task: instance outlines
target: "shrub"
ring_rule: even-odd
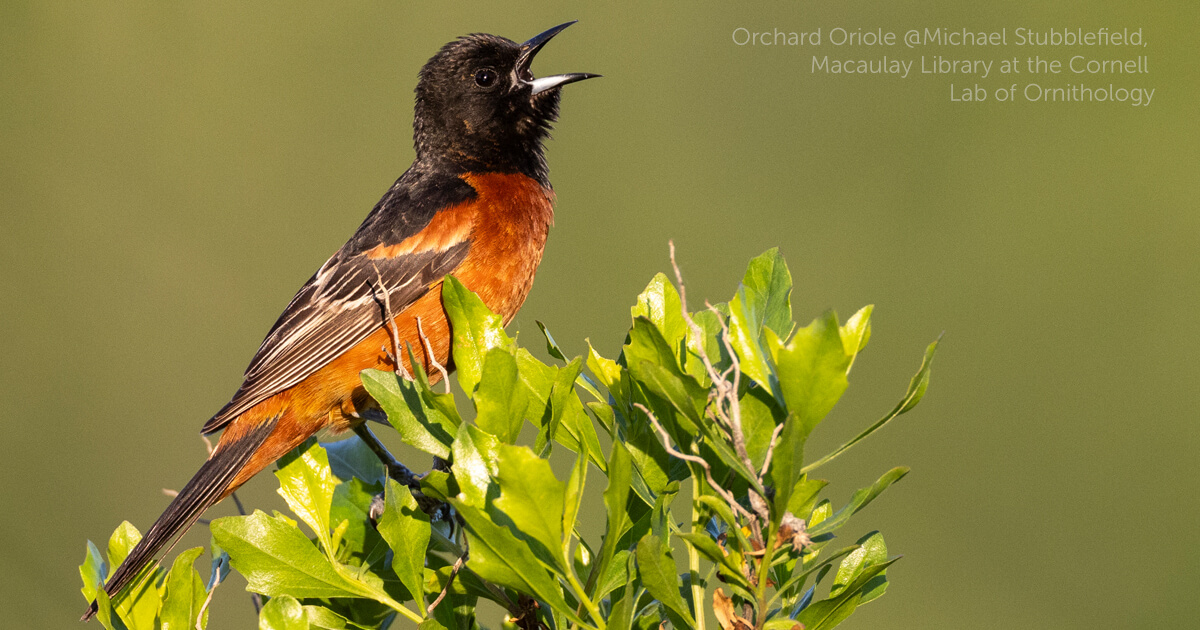
[[[587,357],[568,359],[542,325],[552,364],[544,363],[510,338],[479,298],[450,276],[443,285],[443,300],[452,324],[457,381],[471,403],[473,416],[459,409],[451,392],[435,390],[419,367],[410,380],[389,372],[364,371],[362,381],[405,442],[435,457],[435,466],[412,488],[396,481],[360,439],[305,444],[278,463],[279,492],[313,537],[285,514],[224,517],[211,522],[213,563],[208,581],[192,567],[202,548],[181,552],[169,569],[150,568],[132,589],[109,602],[97,587],[141,535],[127,522],[118,527],[108,545],[107,563],[91,541],[81,571],[86,599],[101,595],[99,618],[106,628],[204,628],[210,594],[231,565],[249,580],[248,590],[270,598],[260,613],[260,629],[385,628],[400,616],[423,628],[474,629],[478,601],[490,600],[507,610],[507,628],[702,628],[714,618],[722,629],[830,629],[887,590],[887,569],[894,561],[877,531],[845,547],[830,546],[838,529],[908,471],[894,467],[838,509],[820,495],[826,483],[810,473],[917,404],[927,388],[935,341],[897,406],[849,442],[813,462],[804,460],[805,440],[842,396],[855,359],[871,337],[869,305],[843,323],[830,311],[803,328],[792,324],[790,272],[774,249],[753,260],[731,301],[690,312],[680,276],[678,291],[663,273],[653,278],[632,309],[633,321],[620,356],[612,361],[590,348]],[[555,447],[575,453],[572,468],[557,476],[548,460]],[[580,532],[582,523],[604,523],[603,537],[589,538]],[[674,511],[680,491],[690,492],[685,520]],[[602,501],[582,501],[590,484],[604,486]],[[531,445],[518,444],[527,421],[537,430]]]

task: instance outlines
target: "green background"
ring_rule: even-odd
[[[892,570],[889,596],[854,615],[847,628],[1162,628],[1190,626],[1200,614],[1200,512],[1197,287],[1200,235],[1195,2],[990,3],[779,2],[750,5],[495,7],[378,2],[319,7],[287,2],[146,3],[6,2],[0,8],[0,322],[3,332],[0,483],[0,608],[5,628],[70,628],[84,608],[76,570],[88,538],[102,542],[123,518],[145,529],[167,503],[159,488],[181,486],[205,457],[197,429],[232,393],[251,354],[292,293],[339,246],[411,159],[411,92],[419,66],[446,40],[477,30],[523,39],[564,20],[581,19],[538,57],[536,72],[591,71],[606,78],[568,87],[548,157],[559,200],[556,224],[533,292],[514,325],[527,345],[540,344],[534,320],[544,321],[569,353],[581,353],[588,335],[607,356],[617,355],[634,297],[656,271],[668,270],[666,240],[674,238],[692,299],[727,300],[750,257],[778,245],[792,266],[797,320],[876,303],[874,339],[855,367],[850,391],[809,444],[817,456],[891,409],[929,341],[947,331],[923,405],[825,470],[837,503],[893,465],[911,465],[914,473],[858,517],[846,539],[878,527],[903,560]],[[1083,80],[1157,88],[1150,108],[1103,103],[951,103],[949,83],[1007,86],[1010,78],[823,76],[809,72],[813,51],[845,58],[1068,56],[1079,50],[736,47],[734,28],[796,30],[858,28],[1143,28],[1148,48],[1083,50],[1106,57],[1149,55],[1151,74]],[[212,628],[253,627],[250,605],[235,581],[218,591]],[[253,507],[281,506],[265,474],[240,494]],[[184,543],[208,542],[201,526]],[[1045,83],[1079,82],[1066,74]]]

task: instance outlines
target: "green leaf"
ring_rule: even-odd
[[[939,341],[935,341],[927,347],[922,363],[918,371],[910,381],[909,387],[904,396],[891,412],[852,439],[821,459],[805,467],[804,471],[807,472],[829,462],[887,424],[896,417],[910,410],[918,404],[923,397],[928,387],[932,363]]]
[[[741,285],[747,298],[747,303],[759,317],[755,318],[761,325],[771,329],[780,337],[786,337],[793,328],[790,294],[792,289],[792,277],[783,257],[775,247],[750,261]]]
[[[273,598],[264,605],[259,615],[259,630],[308,630],[310,626],[304,610],[300,603],[293,597],[286,595]]]
[[[80,574],[83,585],[81,590],[85,598],[89,603],[95,599],[97,590],[103,585],[108,572],[108,568],[99,550],[92,541],[88,539],[85,560],[79,567]]]
[[[133,630],[152,627],[162,601],[158,588],[163,576],[163,571],[152,563],[139,572],[129,585],[110,600],[113,610],[124,624]],[[142,538],[140,532],[126,520],[113,532],[108,545],[108,566],[118,567]]]
[[[614,554],[603,573],[598,577],[595,587],[589,597],[595,601],[600,601],[610,593],[623,586],[628,586],[630,582],[630,576],[628,572],[628,561],[631,555],[630,550],[622,549]]]
[[[555,439],[568,448],[578,453],[586,454],[595,465],[603,471],[607,465],[600,446],[598,435],[575,390],[575,386],[583,366],[582,358],[576,358],[560,370],[554,380],[549,399],[551,411],[551,424],[554,428]]]
[[[482,509],[494,485],[492,479],[496,472],[498,450],[500,443],[497,438],[470,424],[464,424],[459,427],[458,436],[453,445],[453,458],[452,471],[461,493],[462,500],[474,506]]]
[[[424,606],[423,579],[425,559],[431,534],[430,519],[420,508],[409,489],[389,478],[386,486],[384,511],[378,522],[377,529],[389,546],[393,550],[392,567],[397,576],[423,612]]]
[[[731,344],[739,357],[742,372],[770,391],[779,400],[781,393],[776,377],[771,355],[763,345],[766,330],[772,331],[777,338],[786,338],[793,327],[790,303],[790,295],[792,284],[790,273],[777,249],[772,249],[752,260],[735,297],[729,304],[730,317],[729,324]]]
[[[771,330],[766,333],[767,342],[777,366],[783,398],[788,410],[800,424],[800,437],[805,439],[834,406],[848,385],[846,373],[851,357],[845,352],[836,315],[831,310],[806,327],[800,328],[786,345]]]
[[[230,556],[231,563],[248,581],[248,590],[273,597],[285,595],[304,598],[363,597],[361,590],[341,576],[330,562],[294,523],[282,516],[270,517],[257,509],[253,514],[243,517],[238,516],[215,519],[210,526],[213,537]]]
[[[450,503],[457,509],[465,522],[470,544],[471,553],[466,566],[487,581],[533,595],[554,609],[560,610],[565,617],[575,623],[584,624],[583,620],[573,613],[563,598],[561,589],[526,543],[515,536],[509,528],[496,525],[487,514],[480,509],[463,501],[451,498]]]
[[[207,593],[203,580],[193,566],[195,561],[204,551],[201,546],[180,553],[176,558],[166,579],[166,592],[159,615],[161,630],[195,630]],[[200,620],[200,626],[204,628],[207,624],[208,611],[204,610],[204,618]]]
[[[380,483],[386,475],[386,471],[382,463],[375,454],[358,436],[354,435],[346,439],[322,444],[327,454],[331,470],[335,477],[344,482],[348,482],[353,478],[357,478],[369,483]]]
[[[795,485],[786,506],[785,512],[789,512],[801,519],[811,512],[817,500],[819,493],[828,483],[826,480],[802,478]]]
[[[699,339],[689,330],[687,341],[687,352],[685,370],[701,383],[708,384],[709,377],[699,353],[702,349],[714,367],[724,364],[729,360],[719,336],[723,331],[721,314],[708,310],[703,310],[689,314],[693,321],[701,330],[702,335]]]
[[[889,561],[864,568],[852,582],[842,590],[838,596],[817,602],[804,609],[795,620],[803,625],[806,630],[830,630],[846,619],[863,600],[862,588],[888,568],[896,559]]]
[[[555,478],[548,461],[538,458],[529,448],[501,445],[499,449],[498,472],[496,479],[500,486],[500,495],[494,503],[515,525],[516,532],[530,538],[540,545],[559,571],[565,574],[569,569],[563,550],[563,523],[565,486]]]
[[[385,546],[370,523],[369,514],[370,507],[375,495],[384,490],[381,484],[368,484],[357,478],[352,478],[350,481],[338,484],[334,492],[330,514],[330,523],[345,523],[346,527],[341,535],[338,556],[343,559],[348,555],[360,558],[367,564],[378,562],[386,552]]]
[[[729,572],[742,579],[743,588],[749,588],[749,583],[745,582],[742,573],[742,568],[732,560],[730,555],[726,555],[721,549],[717,542],[704,532],[689,532],[675,534],[679,538],[685,540],[703,556],[711,562],[725,567]]]
[[[819,523],[810,526],[808,532],[812,537],[834,531],[846,523],[852,515],[865,507],[891,485],[905,476],[911,470],[906,467],[897,467],[892,469],[879,478],[872,486],[858,490],[847,504],[835,514]]]
[[[281,484],[277,491],[285,500],[292,511],[314,531],[327,553],[333,558],[337,551],[332,544],[329,518],[336,481],[333,477],[325,450],[313,440],[297,448],[279,460],[279,467],[275,474]]]
[[[107,594],[102,588],[96,592],[97,612],[96,617],[106,630],[129,630],[124,621],[115,612]],[[134,630],[140,630],[140,627],[135,627]]]
[[[802,477],[803,454],[806,440],[801,423],[791,414],[784,422],[784,427],[780,434],[769,471],[773,485],[775,489],[773,519],[777,524],[787,510],[792,493]]]
[[[835,576],[835,580],[829,594],[831,598],[839,595],[847,589],[863,572],[866,568],[887,562],[887,549],[882,535],[877,532],[872,532],[857,541],[859,548],[848,555],[842,562]]]
[[[820,501],[814,509],[809,518],[807,528],[809,532],[832,515],[832,507],[828,498]]]
[[[871,331],[870,318],[873,311],[873,305],[868,305],[856,312],[840,329],[840,335],[843,341],[845,353],[851,357],[851,367],[857,355],[867,344],[870,338]],[[847,373],[852,368],[847,367]]]
[[[827,570],[833,561],[853,552],[859,548],[859,545],[853,545],[844,548],[826,557],[820,558],[811,558],[811,556],[806,556],[805,563],[809,564],[808,568],[794,575],[778,587],[776,595],[772,597],[772,601],[779,597],[784,595],[790,590],[803,584],[809,575],[818,570],[823,568]]]
[[[423,399],[414,382],[403,380],[394,373],[375,370],[364,370],[360,377],[367,392],[375,399],[406,443],[418,449],[437,457],[445,458],[449,456],[449,448],[458,425],[441,411],[427,404]]]
[[[760,469],[770,446],[771,438],[775,429],[786,417],[770,393],[761,388],[751,388],[739,401],[743,431],[746,449],[756,470]]]
[[[546,326],[543,322],[534,320],[547,341],[547,352],[553,357],[561,361],[567,361],[565,355],[562,351]]]
[[[588,341],[589,349],[587,364],[589,369],[598,380],[609,392],[620,409],[627,410],[629,406],[629,393],[627,380],[624,372],[618,362],[602,357]]]
[[[499,347],[515,353],[515,342],[504,332],[502,318],[490,311],[480,298],[452,276],[447,276],[442,286],[443,303],[451,325],[453,340],[453,357],[459,383],[469,397],[473,397],[483,373],[485,356],[490,349]]]
[[[633,626],[633,618],[636,612],[637,603],[642,597],[643,591],[632,578],[636,575],[636,567],[635,560],[631,553],[629,555],[626,574],[631,578],[625,588],[621,597],[614,596],[611,610],[608,620],[608,630],[631,630]]]
[[[669,554],[669,550],[661,538],[652,534],[648,534],[638,542],[636,554],[639,574],[643,584],[650,594],[686,622],[686,627],[694,627],[695,623],[686,603],[679,592],[679,577],[676,572],[675,562]]]
[[[658,273],[652,279],[646,288],[638,297],[637,304],[631,308],[631,316],[635,319],[642,317],[653,323],[671,349],[679,348],[687,333],[687,325],[683,318],[680,298],[676,289],[663,273]]]
[[[310,628],[318,630],[372,630],[368,627],[350,621],[344,617],[322,606],[312,605],[302,606]]]
[[[627,509],[628,501],[631,489],[632,465],[630,453],[620,441],[613,441],[607,467],[608,473],[608,484],[603,493],[603,498],[607,519],[603,542],[599,554],[599,560],[595,562],[588,580],[587,590],[594,601],[599,601],[604,596],[595,588],[611,570],[610,568],[616,554],[618,541],[632,525]]]
[[[758,313],[754,312],[752,304],[747,303],[752,299],[747,295],[743,286],[729,303],[730,317],[728,322],[730,343],[738,357],[742,373],[752,379],[778,399],[782,396],[770,355],[762,343],[762,333],[763,327]]]
[[[127,521],[123,521],[114,531],[110,538],[107,549],[108,560],[111,567],[118,567],[142,538],[139,530]]]
[[[708,390],[704,388],[690,375],[684,373],[680,367],[678,357],[668,342],[649,319],[638,317],[629,333],[629,343],[623,347],[623,354],[631,376],[652,392],[670,403],[682,416],[677,418],[682,429],[691,435],[698,431],[696,423],[701,422],[700,411],[707,402]],[[670,419],[660,418],[664,423]]]
[[[581,507],[588,469],[587,458],[582,455],[577,456],[570,476],[565,487],[564,502],[564,509],[562,515],[562,530],[565,534],[563,540],[563,552],[565,557],[569,552],[569,546],[571,534],[575,529],[578,516]]]
[[[518,387],[518,371],[516,359],[512,351],[506,348],[496,347],[486,352],[481,379],[478,384],[474,397],[477,414],[475,421],[478,426],[507,444],[512,444],[517,440],[524,422],[524,416],[527,404],[526,389]]]

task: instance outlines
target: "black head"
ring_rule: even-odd
[[[521,172],[546,183],[546,168],[541,145],[557,116],[561,85],[600,75],[577,73],[534,78],[530,66],[536,53],[553,37],[574,22],[570,22],[551,29],[521,44],[490,34],[472,34],[450,42],[428,61],[421,71],[418,83],[414,124],[414,140],[419,164],[446,167],[461,171]]]

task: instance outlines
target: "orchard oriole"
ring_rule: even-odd
[[[450,365],[451,336],[439,289],[446,274],[454,274],[508,324],[528,295],[553,218],[553,199],[542,145],[557,118],[561,86],[599,75],[576,73],[535,78],[529,68],[536,53],[573,21],[545,31],[521,44],[491,34],[469,34],[446,45],[421,69],[416,94],[414,125],[415,161],[380,200],[348,242],[323,265],[292,299],[254,356],[234,397],[201,429],[204,434],[224,430],[214,451],[103,586],[111,597],[130,584],[164,547],[193,525],[200,515],[270,464],[321,430],[343,431],[359,424],[374,404],[361,385],[359,373],[368,368],[393,369],[406,343],[418,351],[421,363]],[[391,307],[400,348],[395,348],[390,324],[379,305],[382,293]],[[94,601],[82,619],[92,618],[98,608]],[[430,346],[422,343],[417,319]]]

